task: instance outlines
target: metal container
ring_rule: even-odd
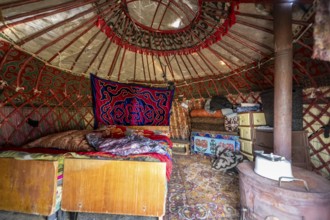
[[[289,178],[282,179],[285,181],[292,180],[293,176],[292,175],[292,170],[291,163],[283,157],[276,155],[272,154],[266,154],[262,152],[264,151],[255,151],[255,162],[254,171],[261,176],[275,180],[279,181],[279,178],[284,177],[291,177]]]

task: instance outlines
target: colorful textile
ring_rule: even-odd
[[[216,140],[223,140],[222,143],[225,143],[227,139],[227,141],[233,141],[233,143],[229,142],[227,143],[231,143],[228,145],[224,144],[233,151],[238,152],[240,149],[239,135],[232,135],[224,134],[218,133],[220,134],[208,132],[197,132],[193,131],[192,133],[191,131],[191,148],[192,152],[198,153],[203,153],[209,155],[213,155],[214,157],[215,149],[217,146]],[[201,149],[197,147],[195,147],[195,138],[197,137],[201,137],[208,138],[203,140],[207,140],[207,143],[202,143],[199,145],[204,145],[205,150],[203,151],[199,151],[197,152],[196,149]]]
[[[214,155],[217,148],[219,147],[223,147],[232,151],[235,151],[235,142],[234,140],[220,139],[216,139],[212,138],[195,136],[194,139],[194,151],[197,153],[203,153],[207,155]]]
[[[209,158],[199,155],[186,155],[184,156],[178,155],[173,156],[173,171],[171,179],[168,185],[168,193],[166,205],[166,213],[163,219],[178,220],[190,220],[194,219],[215,220],[238,220],[240,216],[240,208],[239,181],[238,175],[234,173],[230,173],[220,172],[211,168],[211,166]]]
[[[91,133],[86,135],[88,142],[98,151],[102,152],[106,152],[121,156],[126,156],[135,154],[152,153],[156,153],[164,155],[168,155],[170,158],[170,150],[168,145],[164,144],[166,142],[153,140],[136,134],[129,135],[125,137],[119,138],[105,138],[99,133]]]
[[[260,109],[261,111],[260,106],[245,106],[247,107],[243,106],[238,106],[237,109],[237,113],[246,112],[256,111],[260,111]]]
[[[227,117],[226,115],[224,123],[225,129],[226,131],[231,132],[237,132],[238,128],[238,118],[237,114],[235,113],[232,114],[236,114],[236,116],[232,117]]]
[[[103,124],[104,125],[156,125],[161,126],[163,125],[168,126],[170,122],[170,111],[174,92],[175,91],[161,88],[148,88],[135,85],[118,83],[99,78],[91,74],[91,83],[93,99],[94,120],[95,122],[94,127],[96,128]]]
[[[213,169],[225,172],[235,172],[235,169],[238,164],[243,161],[243,155],[239,154],[240,153],[235,153],[232,151],[221,146],[218,146],[216,149],[215,154],[215,158],[212,159],[212,167]]]

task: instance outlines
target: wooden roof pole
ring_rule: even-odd
[[[267,57],[267,54],[253,47],[249,44],[245,42],[237,37],[236,37],[229,33],[227,33],[227,36],[234,40],[235,41],[245,46],[254,51],[262,56]]]
[[[253,60],[255,59],[251,58],[251,55],[249,55],[236,47],[228,43],[223,40],[222,39],[221,44],[217,43],[219,44],[217,45],[222,45],[223,47],[222,43],[223,44],[232,49],[232,50],[237,52],[243,55],[244,55],[244,57],[249,59],[249,60],[254,62],[258,62],[258,60]]]
[[[97,1],[98,0],[90,0],[87,2],[74,2],[76,1],[61,4],[47,8],[43,8],[39,10],[31,11],[24,13],[22,13],[8,17],[3,18],[6,22],[6,24],[1,26],[0,27],[0,32],[1,32],[7,29],[15,26],[21,24],[30,22],[39,19],[49,16],[64,12],[75,8],[78,7]],[[18,18],[22,18],[21,20],[17,20],[13,22],[9,23],[7,22],[11,20],[20,19]]]
[[[108,41],[108,43],[105,50],[104,51],[101,57],[101,59],[95,72],[96,77],[104,60],[109,49],[111,45],[112,41]]]
[[[137,53],[135,53],[134,64],[134,75],[133,80],[137,79],[136,78],[136,69],[137,57]]]
[[[297,61],[293,61],[293,65],[298,66],[298,68],[300,71],[301,72],[306,75],[307,75],[307,76],[311,82],[314,87],[317,87],[317,83],[316,82],[309,72],[302,66],[304,65],[302,65],[298,62]]]
[[[198,72],[194,66],[193,64],[192,66],[192,64],[188,56],[189,55],[185,55],[183,56],[185,56],[188,62],[194,71],[197,76],[198,79],[200,76]],[[188,70],[188,67],[186,63],[182,57],[183,55],[181,55],[179,55],[182,61]]]
[[[196,64],[202,69],[203,73],[205,73],[206,76],[210,76],[209,75],[205,69],[203,67],[200,62],[199,63],[193,54],[190,54],[190,55],[193,59]],[[192,65],[192,61],[191,63],[188,57],[188,54],[187,57],[190,63],[190,65]],[[198,74],[198,78],[201,78],[200,74],[199,76]],[[214,75],[212,71],[211,69],[211,73]]]
[[[155,18],[159,8],[159,6],[162,4],[158,3],[154,14],[153,18],[151,22],[150,28],[152,28],[152,27],[154,23]]]
[[[106,36],[104,36],[105,39],[104,40],[100,45],[99,49],[98,50],[93,57],[91,61],[87,67],[83,72],[84,73],[86,73],[88,70],[93,64],[103,48],[104,48],[108,39],[108,37]]]
[[[144,80],[144,81],[148,81],[146,79],[146,73],[144,65],[143,53],[140,54],[141,58],[141,64],[143,68]]]
[[[204,63],[208,68],[211,72],[213,76],[216,76],[216,74],[210,66],[211,64],[217,71],[217,69],[204,55],[201,51],[197,51],[197,53]]]
[[[273,34],[273,30],[257,25],[244,21],[240,19],[237,19],[236,22],[238,24],[247,26],[255,29],[258,30],[271,34]]]
[[[174,75],[174,71],[171,64],[171,60],[167,57],[169,56],[164,56],[165,61],[167,64],[169,70],[172,76],[174,82],[177,82],[177,80],[176,80]]]
[[[3,9],[14,7],[17,7],[22,5],[38,2],[43,0],[20,0],[18,1],[17,1],[5,3],[0,4],[0,8]]]
[[[126,52],[127,49],[125,47],[124,50],[121,61],[118,73],[117,81],[121,80],[120,79],[121,72],[123,64],[125,59],[124,60]]]
[[[244,63],[244,65],[247,65],[248,64],[245,60],[240,57],[240,54],[239,56],[232,51],[222,45],[218,43],[216,45],[218,46],[225,51],[234,56],[238,58],[240,62]],[[233,50],[237,53],[239,51],[235,50]],[[236,63],[235,66],[237,66]]]
[[[254,44],[262,47],[272,52],[273,52],[273,48],[254,39],[238,32],[234,30],[231,29],[230,32],[231,34],[236,35],[236,36],[241,38],[249,42],[254,43]]]
[[[151,76],[150,70],[149,63],[148,55],[145,55],[146,59],[146,64],[149,77],[150,83],[152,81]]]
[[[259,15],[255,14],[247,13],[236,11],[237,15],[240,16],[250,17],[259,19],[271,21],[272,21],[273,23],[274,19],[271,15]],[[295,24],[299,25],[308,26],[309,24],[310,23],[302,20],[292,20],[292,23]]]
[[[150,71],[149,62],[148,55],[144,55],[146,56],[146,64],[147,68],[146,69],[148,70],[149,80],[152,81]],[[143,54],[142,53],[142,55],[143,55]]]
[[[151,55],[153,67],[154,77],[155,77],[155,81],[158,82],[157,77],[155,66],[155,64],[154,55]]]
[[[77,62],[83,53],[86,49],[96,38],[101,32],[102,34],[101,29],[99,29],[88,41],[80,51],[78,55],[76,57],[74,61],[75,62],[72,62],[70,69],[72,72]],[[105,23],[102,27],[102,29],[104,25],[105,27]]]
[[[282,156],[291,161],[292,153],[292,139],[291,135],[292,131],[292,64],[293,57],[292,50],[292,3],[274,3],[274,31],[275,65],[274,88],[274,153],[278,155]]]
[[[113,59],[108,72],[108,77],[111,77],[117,63],[118,58],[122,48],[121,46],[117,46],[117,48]]]
[[[91,8],[91,9],[86,10],[79,13],[67,19],[46,27],[47,28],[42,29],[39,31],[22,39],[18,42],[16,44],[20,46],[21,46],[30,41],[42,35],[67,23],[79,18],[95,11],[95,8]],[[98,8],[100,8],[108,4],[109,3],[105,2],[97,7]]]
[[[173,55],[179,69],[181,74],[184,81],[186,81],[186,79],[182,70],[178,61],[176,57],[176,55]],[[193,78],[190,73],[188,69],[187,70],[190,75],[192,79]]]
[[[212,48],[210,47],[206,48],[213,53],[216,57],[220,59],[220,61],[222,61],[225,65],[226,66],[233,72],[237,72],[236,70],[229,65],[229,62],[234,65],[237,66],[237,64],[233,63],[226,59],[222,56],[216,51]],[[237,76],[242,79],[248,88],[251,89],[251,87],[241,75],[242,74],[237,73]]]
[[[192,80],[194,78],[190,72],[186,63],[180,54],[177,56],[179,56],[182,62],[189,73],[191,77]],[[195,68],[192,66],[193,69],[196,75],[199,76]]]

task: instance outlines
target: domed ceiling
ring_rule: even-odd
[[[272,87],[273,77],[274,39],[272,9],[271,4],[258,3],[257,1],[167,0],[59,0],[53,1],[31,0],[2,0],[0,3],[2,22],[0,26],[1,37],[22,50],[45,62],[45,66],[53,66],[70,73],[89,77],[90,73],[106,79],[120,82],[146,84],[152,86],[176,85],[177,95],[196,94],[203,97],[221,93],[234,93],[254,90],[258,91]],[[296,50],[310,51],[313,17],[315,5],[312,1],[293,4],[293,36]],[[297,72],[293,72],[297,84],[302,83],[313,74],[306,70],[304,55],[296,61]],[[27,65],[32,59],[28,58],[22,65]],[[329,68],[328,64],[322,66],[325,68]],[[42,74],[43,67],[38,74]]]

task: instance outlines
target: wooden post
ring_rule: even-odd
[[[278,155],[282,156],[291,161],[292,141],[291,135],[292,127],[292,56],[292,7],[292,3],[274,3],[274,21],[275,65],[274,94],[274,153]]]

